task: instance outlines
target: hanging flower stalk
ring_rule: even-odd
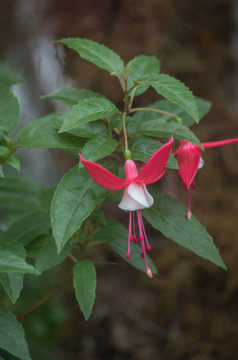
[[[203,167],[204,162],[201,156],[201,148],[198,146],[192,143],[184,141],[180,141],[180,146],[173,152],[177,157],[177,162],[179,167],[178,171],[179,175],[185,186],[185,189],[189,191],[189,195],[187,217],[189,221],[192,215],[191,210],[191,187],[195,190],[197,186],[194,180],[195,176],[198,170]],[[229,139],[218,141],[201,143],[204,149],[226,145],[238,142],[238,137],[233,139]]]
[[[139,174],[135,163],[131,158],[131,154],[127,149],[126,154],[126,159],[125,166],[126,180],[119,178],[101,166],[93,162],[86,160],[79,154],[81,161],[91,177],[101,186],[110,190],[120,190],[124,189],[124,193],[121,201],[118,206],[122,209],[129,212],[128,247],[126,257],[128,260],[130,257],[130,243],[133,242],[137,243],[136,228],[136,220],[137,218],[139,240],[141,248],[141,256],[145,259],[146,272],[149,277],[152,277],[152,273],[148,265],[146,257],[146,250],[150,250],[151,247],[148,241],[142,217],[141,210],[152,206],[154,201],[152,196],[147,192],[146,185],[153,183],[160,179],[166,171],[166,164],[173,145],[173,137],[168,142],[155,152],[155,153],[142,168]]]

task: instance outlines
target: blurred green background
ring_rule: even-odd
[[[158,268],[159,275],[150,280],[118,259],[107,247],[94,250],[104,259],[118,262],[117,266],[98,266],[97,273],[98,278],[96,304],[91,318],[86,324],[76,302],[73,289],[69,283],[63,291],[25,320],[24,324],[30,343],[30,349],[33,360],[70,360],[123,359],[138,360],[142,359],[169,360],[233,360],[238,358],[238,220],[238,145],[206,150],[204,154],[205,165],[195,178],[199,188],[192,193],[192,211],[213,237],[228,268],[226,272],[173,243],[147,227],[153,250],[152,256]],[[191,1],[187,0],[47,0],[3,0],[1,4],[0,21],[0,57],[21,75],[26,82],[13,88],[21,104],[21,124],[53,111],[64,110],[60,105],[39,97],[58,89],[71,86],[91,89],[103,93],[120,107],[122,94],[115,79],[93,65],[79,58],[76,53],[53,43],[57,39],[64,37],[85,37],[105,44],[117,52],[126,61],[139,54],[156,55],[161,61],[161,71],[182,80],[196,95],[209,100],[213,103],[210,113],[192,129],[203,142],[238,137],[238,2],[234,0]],[[37,149],[18,152],[22,162],[22,174],[31,177],[41,184],[55,186],[74,162],[61,151]],[[45,274],[36,281],[27,276],[22,298],[17,302],[15,310],[29,306],[60,280],[68,265],[66,260],[64,267]],[[183,189],[176,172],[169,171],[159,185],[161,189],[186,204],[188,195]],[[137,106],[146,105],[158,99],[154,91],[150,90],[135,101]],[[105,210],[110,218],[126,221],[126,215],[108,206]]]

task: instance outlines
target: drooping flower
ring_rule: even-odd
[[[126,160],[125,165],[126,181],[116,176],[98,164],[84,159],[79,153],[80,159],[91,177],[101,186],[110,190],[120,190],[124,189],[124,193],[121,201],[118,206],[122,209],[129,212],[128,247],[126,257],[128,260],[130,257],[130,245],[131,241],[137,243],[137,240],[135,227],[137,218],[139,238],[141,249],[141,256],[145,259],[146,272],[149,277],[152,277],[152,273],[148,265],[146,257],[146,250],[150,250],[151,248],[147,238],[141,212],[141,209],[148,208],[153,205],[153,197],[147,192],[146,185],[153,183],[160,179],[164,174],[166,170],[166,164],[170,153],[172,149],[173,139],[172,137],[168,142],[155,152],[138,174],[136,164],[130,158]]]
[[[187,217],[189,221],[191,217],[191,186],[196,190],[196,185],[194,181],[194,178],[198,170],[203,166],[204,162],[201,156],[201,148],[198,146],[192,143],[184,141],[180,141],[180,146],[173,152],[177,157],[177,162],[179,167],[178,171],[179,175],[185,186],[185,187],[189,192],[189,197]],[[238,138],[233,138],[235,139],[230,139],[218,141],[201,143],[204,149],[221,146],[229,144],[238,142]]]

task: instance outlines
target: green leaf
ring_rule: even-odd
[[[97,184],[89,175],[85,169],[77,165],[67,173],[57,187],[52,201],[51,214],[51,220],[53,231],[53,235],[56,242],[58,253],[60,252],[69,238],[79,229],[83,222],[91,213],[97,204],[101,203],[105,198],[108,191]]]
[[[187,209],[174,199],[167,195],[152,189],[150,189],[151,194],[154,198],[155,203],[152,207],[143,211],[143,215],[146,219],[155,229],[160,231],[166,237],[176,242],[180,245],[192,251],[203,258],[208,260],[225,269],[227,269],[220,255],[218,250],[214,244],[211,236],[207,233],[205,228],[198,222],[194,216],[192,216],[190,221],[187,220],[186,215]]]
[[[31,243],[26,246],[27,256],[31,258],[37,258],[38,254],[51,238],[51,235],[49,234],[41,234],[41,235],[34,239]]]
[[[160,74],[156,77],[151,77],[142,81],[142,85],[145,84],[151,85],[157,92],[165,98],[172,102],[176,104],[187,112],[195,121],[195,122],[199,122],[199,118],[197,106],[195,99],[192,93],[183,83],[176,79],[168,75],[164,74]]]
[[[139,81],[142,76],[148,75],[153,76],[153,73],[154,74],[158,75],[160,68],[160,62],[156,57],[152,56],[143,55],[139,55],[132,60],[134,62],[128,77],[128,89],[130,89],[134,84],[134,82]],[[134,93],[134,97],[135,96],[142,94],[145,90],[146,91],[149,85],[148,86],[138,85]]]
[[[97,134],[107,133],[107,130],[105,125],[100,121],[95,121],[93,122],[84,124],[71,130],[68,130],[67,132],[79,137],[84,138],[89,138]],[[61,128],[66,115],[63,115],[55,114],[56,116],[52,118],[52,123],[55,128],[59,129]]]
[[[19,147],[32,148],[58,148],[62,149],[69,148],[74,148],[79,149],[83,147],[85,143],[85,140],[71,134],[59,134],[52,122],[59,116],[56,114],[52,114],[45,117],[36,119],[31,121],[23,126],[17,133],[15,137],[15,146]]]
[[[25,252],[23,246],[19,243],[12,239],[7,237],[0,240],[0,272],[7,273],[31,273],[37,275],[39,274],[39,271],[38,271],[31,265],[26,262],[24,258],[25,256]]]
[[[145,136],[137,136],[129,140],[129,148],[132,153],[132,156],[133,160],[138,160],[144,162],[144,163],[148,161],[149,159],[160,147],[165,145],[158,141]],[[174,169],[178,169],[177,161],[176,160],[172,153],[170,153],[168,161],[166,167]]]
[[[156,119],[155,119],[143,122],[140,127],[140,132],[144,135],[155,137],[169,137],[173,135],[174,139],[182,140],[190,142],[195,144],[201,147],[201,144],[197,137],[185,126],[175,122],[171,121],[169,122],[158,118]]]
[[[0,178],[3,178],[4,177],[3,168],[2,170],[2,165],[0,165]]]
[[[13,70],[1,61],[0,62],[0,83],[5,83],[3,84],[8,85],[20,83],[22,82],[22,80],[14,70]]]
[[[25,214],[20,217],[12,223],[7,232],[7,235],[14,238],[20,242],[25,246],[26,246],[32,241],[40,235],[48,232],[50,228],[50,220],[48,211],[43,211],[39,210],[34,212]]]
[[[113,133],[111,132],[116,128],[118,128],[120,132],[121,131],[122,125],[122,116],[120,115],[115,115],[110,118],[110,121],[108,125],[108,129],[109,133]]]
[[[25,338],[24,330],[20,322],[18,322],[16,318],[12,312],[8,309],[0,305],[0,347],[8,352],[14,356],[15,356],[22,360],[31,360],[27,344]]]
[[[87,89],[67,88],[63,89],[61,89],[46,95],[42,96],[43,99],[48,98],[52,99],[57,100],[69,106],[72,106],[77,104],[80,100],[92,97],[99,97],[103,98],[104,96],[103,95]]]
[[[212,104],[210,101],[197,97],[196,98],[196,99],[198,107],[199,116],[200,120],[210,111]],[[185,125],[190,126],[191,124],[192,123],[187,124],[189,123],[184,122]]]
[[[91,62],[97,66],[109,72],[124,72],[124,66],[123,62],[119,56],[114,51],[103,45],[91,40],[78,38],[66,38],[56,41],[59,43],[61,43],[78,52],[78,53],[82,58],[87,60]]]
[[[95,120],[102,119],[109,117],[115,113],[117,109],[113,103],[106,99],[102,98],[90,97],[92,98],[80,100],[76,106],[75,104],[65,117],[63,125],[59,132],[64,132],[75,128],[84,124]]]
[[[38,197],[40,194],[42,188],[31,180],[18,176],[8,175],[4,178],[0,178],[0,205],[1,203],[0,212],[1,220],[12,219],[18,215],[21,215],[27,212],[30,212],[40,208],[40,202]]]
[[[7,155],[9,151],[8,147],[4,146],[0,146],[0,157],[3,157]]]
[[[13,303],[15,303],[18,298],[23,287],[23,276],[25,276],[21,273],[15,273],[10,270],[10,272],[0,272],[0,281],[6,292]],[[3,250],[7,250],[9,252],[7,253],[12,253],[18,257],[22,258],[20,259],[25,259],[25,250],[23,246],[23,245],[12,239],[4,237],[0,239],[0,257]],[[1,269],[1,264],[0,267]]]
[[[84,316],[85,320],[88,320],[91,314],[93,306],[95,301],[96,281],[96,272],[94,264],[91,260],[86,259],[79,262],[74,266],[73,273],[73,282],[75,290],[76,298],[80,308]]]
[[[17,125],[20,117],[20,109],[19,104],[17,99],[12,93],[4,84],[0,84],[0,127],[3,127],[6,131],[8,133],[12,132]]]
[[[48,235],[48,240],[39,252],[37,256],[37,258],[35,264],[36,269],[37,269],[42,272],[54,267],[62,263],[69,254],[71,250],[71,246],[70,244],[66,244],[64,248],[60,254],[57,254],[57,250],[56,247],[55,242],[52,236]]]
[[[177,105],[173,103],[168,100],[161,100],[156,102],[149,105],[148,108],[156,109],[168,112],[173,114],[182,119],[184,125],[189,126],[193,125],[195,121],[193,119],[187,112]],[[168,115],[151,111],[137,111],[133,116],[133,120],[137,123],[137,127],[139,127],[139,123],[149,120],[155,119],[159,117],[161,121],[162,120],[166,120],[166,121],[170,120],[174,121],[174,118]],[[198,106],[199,117],[200,121],[206,114],[210,110],[211,104],[209,101],[196,97],[196,101]],[[132,131],[136,131],[135,129]]]
[[[107,242],[114,251],[121,257],[131,265],[142,272],[146,273],[145,262],[141,257],[141,250],[138,244],[131,243],[131,253],[129,261],[126,258],[128,239],[128,232],[126,228],[122,224],[118,223],[111,222],[107,227],[103,228],[95,233],[94,236],[97,241],[103,242]],[[157,270],[155,266],[152,261],[147,254],[147,258],[148,264],[153,274],[157,274]]]
[[[82,157],[86,159],[94,162],[105,157],[109,155],[115,150],[118,145],[117,141],[110,138],[106,135],[102,134],[103,135],[97,135],[93,137],[90,138],[84,147],[82,151]]]
[[[5,158],[5,162],[11,166],[15,169],[19,171],[20,171],[20,161],[18,157],[13,153],[11,154],[7,157]]]
[[[13,303],[15,303],[18,298],[19,298],[21,291],[23,287],[23,279],[24,275],[20,273],[0,273],[0,282],[1,282],[4,289]]]

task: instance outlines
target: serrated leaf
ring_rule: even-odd
[[[82,151],[82,157],[86,159],[94,162],[105,157],[109,155],[115,150],[119,143],[115,140],[110,138],[106,135],[101,134],[103,135],[97,135],[93,137],[90,138],[87,142]]]
[[[76,106],[75,104],[65,117],[63,124],[59,132],[63,132],[71,130],[86,123],[90,122],[95,120],[102,119],[109,117],[115,113],[117,109],[113,103],[106,99],[91,97],[92,98],[80,100]]]
[[[72,106],[77,104],[80,100],[92,97],[98,97],[105,98],[102,94],[86,89],[68,88],[64,88],[66,89],[61,89],[46,95],[42,96],[41,98],[45,99],[47,98],[60,101],[61,102],[69,106]]]
[[[173,136],[174,138],[175,139],[187,141],[195,144],[201,147],[201,144],[198,138],[185,126],[175,122],[171,121],[166,121],[158,118],[152,120],[146,121],[142,123],[139,130],[141,134],[153,137],[169,137]]]
[[[48,232],[50,228],[50,220],[48,211],[43,211],[39,210],[34,212],[25,214],[20,217],[12,223],[7,232],[7,235],[14,238],[20,242],[25,246],[26,246],[32,241],[40,235]]]
[[[73,282],[77,301],[82,312],[84,316],[85,320],[88,320],[91,314],[93,306],[95,301],[96,281],[96,272],[94,264],[91,260],[86,259],[79,262],[74,266],[73,273]]]
[[[131,61],[135,60],[131,68],[131,70],[128,77],[128,89],[129,89],[133,86],[135,81],[137,81],[146,74],[147,75],[151,75],[155,74],[158,75],[160,68],[160,62],[156,57],[152,56],[142,55],[140,55],[136,57]],[[146,91],[149,85],[148,86],[138,85],[134,93],[134,96],[137,96],[141,94],[145,91]]]
[[[141,271],[146,273],[145,262],[143,258],[141,258],[141,250],[138,244],[131,243],[131,252],[129,261],[126,258],[128,239],[128,231],[123,225],[119,223],[112,222],[108,224],[108,226],[103,228],[95,233],[94,236],[97,241],[104,242],[108,243],[113,250],[126,261],[132,266]],[[154,275],[157,273],[157,270],[151,259],[149,257],[147,252],[147,259],[149,267]]]
[[[80,126],[70,130],[68,130],[68,134],[69,133],[82,138],[89,138],[97,134],[106,134],[107,132],[106,126],[100,121],[95,120],[97,121],[86,123]],[[54,114],[57,115],[52,118],[52,123],[55,128],[59,129],[61,128],[66,115],[60,114]]]
[[[198,222],[194,216],[192,216],[190,221],[187,220],[186,215],[187,209],[181,204],[169,196],[152,189],[150,191],[155,201],[152,207],[143,211],[143,215],[146,219],[155,229],[160,231],[166,237],[176,242],[180,245],[192,251],[203,258],[208,260],[225,269],[227,269],[211,237],[206,231],[205,227]]]
[[[199,122],[199,116],[196,102],[194,97],[192,93],[183,83],[176,79],[168,75],[164,74],[160,74],[157,76],[146,78],[141,82],[142,85],[145,84],[151,85],[158,93],[171,102],[176,104],[187,112],[195,121],[195,122]]]
[[[63,44],[76,51],[82,58],[87,60],[91,62],[97,66],[111,73],[114,72],[124,72],[124,66],[123,62],[119,56],[115,52],[104,45],[88,39],[74,38],[66,38],[56,41]]]
[[[56,114],[52,114],[45,117],[36,119],[35,119],[24,125],[17,133],[15,137],[15,146],[19,147],[32,148],[58,148],[62,149],[69,148],[74,148],[79,149],[83,147],[85,143],[85,140],[75,136],[71,134],[59,134],[57,130],[53,124],[53,121],[59,116]]]
[[[66,244],[61,253],[57,255],[57,249],[55,243],[55,242],[52,236],[47,235],[48,239],[44,246],[42,247],[37,256],[35,264],[36,269],[37,269],[42,272],[54,267],[58,265],[65,260],[65,259],[69,254],[71,250],[71,246],[70,244]]]
[[[18,322],[14,314],[8,309],[0,305],[0,347],[14,356],[22,360],[31,360],[29,352],[27,343],[26,343],[24,331],[22,326],[20,322]]]
[[[0,272],[5,273],[30,273],[38,275],[40,273],[34,267],[26,262],[24,258],[25,258],[25,252],[23,246],[19,243],[12,239],[5,237],[7,238],[2,238],[0,241]]]
[[[20,83],[22,82],[22,80],[17,73],[13,70],[6,64],[1,61],[0,62],[0,82],[5,84],[8,85]]]
[[[158,141],[145,136],[137,136],[129,140],[129,148],[132,154],[133,161],[134,160],[138,160],[144,162],[144,163],[148,161],[151,156],[162,146],[165,145]],[[176,160],[172,153],[169,156],[166,166],[166,167],[174,169],[178,169],[177,161]]]
[[[11,133],[17,125],[20,117],[20,109],[19,104],[17,99],[8,88],[4,84],[0,84],[0,127],[3,127],[7,133]]]
[[[108,191],[94,182],[85,169],[77,165],[67,173],[57,187],[52,201],[51,214],[51,220],[53,232],[53,235],[55,239],[58,251],[60,253],[68,239],[79,229],[83,222],[91,213],[97,204],[101,203],[105,198]]]

